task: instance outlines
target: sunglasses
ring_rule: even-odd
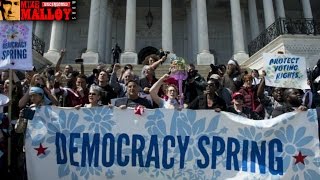
[[[240,96],[237,96],[233,99],[238,100],[244,100],[244,97]]]
[[[89,95],[98,95],[95,93],[89,93]]]

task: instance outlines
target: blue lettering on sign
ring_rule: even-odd
[[[197,164],[199,168],[207,168],[209,164],[209,155],[204,146],[203,143],[205,143],[205,145],[209,145],[210,144],[210,140],[209,139],[207,136],[201,136],[198,141],[198,147],[200,152],[203,156],[204,162],[202,162],[202,160],[197,159]]]
[[[70,164],[74,166],[79,166],[79,162],[76,162],[74,159],[74,154],[78,152],[78,149],[75,145],[74,147],[75,143],[74,142],[76,138],[80,138],[80,134],[78,133],[71,133],[70,136],[69,152],[70,156]]]
[[[163,152],[162,165],[165,169],[169,169],[173,167],[174,165],[174,159],[175,158],[171,157],[168,164],[167,158],[169,157],[167,157],[169,152],[168,149],[169,151],[169,145],[168,145],[171,140],[171,147],[175,147],[175,138],[172,136],[165,136],[163,142]]]
[[[299,73],[297,72],[280,72],[282,73],[277,73],[276,78],[276,80],[281,79],[289,79],[300,78]]]
[[[231,170],[232,169],[231,167],[232,161],[233,159],[234,170],[239,171],[239,165],[237,156],[240,150],[240,144],[238,140],[234,138],[228,138],[227,145],[227,157],[226,168],[227,170]]]
[[[123,140],[125,140],[124,144],[127,145],[131,144],[130,143],[129,136],[126,134],[120,134],[118,138],[117,145],[117,161],[120,167],[121,166],[126,166],[129,162],[129,157],[128,155],[124,156],[124,160],[122,160],[122,148]]]
[[[223,138],[217,136],[213,136],[212,151],[212,160],[211,169],[216,169],[217,156],[218,156],[222,155],[225,149],[225,143],[223,139]],[[218,147],[219,144],[219,149]]]
[[[255,172],[256,158],[258,159],[259,168],[260,172],[261,173],[265,174],[266,170],[265,168],[266,160],[266,141],[262,141],[261,144],[261,148],[260,146],[261,152],[259,150],[258,143],[253,141],[251,145],[252,146],[251,153],[251,172]]]
[[[8,59],[26,59],[27,57],[27,50],[25,49],[11,49],[9,50],[3,50],[1,59],[3,60]]]
[[[87,162],[86,161],[86,155],[88,154],[89,167],[91,167],[92,162],[93,158],[93,156],[95,157],[94,160],[94,167],[98,167],[99,148],[100,140],[100,134],[96,133],[94,134],[92,142],[92,146],[91,144],[90,146],[89,135],[88,133],[83,133],[83,137],[82,152],[82,157],[83,157],[81,161],[81,166],[84,167],[85,167]]]
[[[243,146],[242,149],[243,153],[242,151],[242,171],[247,171],[248,156],[248,152],[249,142],[248,140],[244,140],[242,146]]]
[[[57,154],[56,158],[57,164],[66,164],[67,162],[67,152],[66,148],[67,150],[66,143],[66,136],[64,134],[60,133],[56,133],[56,138],[55,142],[56,148],[56,154]]]
[[[132,166],[136,166],[136,160],[138,156],[139,166],[140,167],[144,167],[143,156],[143,151],[145,147],[145,141],[143,136],[139,135],[133,135],[132,138]],[[138,146],[139,143],[139,148]]]
[[[69,162],[72,166],[78,167],[80,163],[75,161],[74,156],[79,153],[79,149],[81,149],[80,158],[81,166],[92,166],[97,167],[101,165],[105,167],[111,167],[116,164],[124,167],[128,165],[142,167],[148,167],[152,164],[158,169],[163,168],[168,169],[173,168],[175,164],[179,164],[180,169],[184,168],[186,155],[188,148],[190,136],[174,136],[168,135],[160,138],[156,135],[151,135],[150,141],[146,141],[144,136],[137,134],[130,135],[122,133],[117,138],[111,133],[107,133],[103,135],[96,133],[91,137],[89,133],[70,133],[70,142],[68,142],[66,136],[61,133],[56,133],[55,146],[56,144],[56,158],[57,164],[65,164]],[[255,172],[257,165],[261,174],[265,174],[268,167],[271,174],[276,175],[283,175],[283,159],[274,154],[279,154],[283,151],[282,142],[278,139],[272,139],[270,142],[262,141],[258,143],[254,141],[242,140],[241,142],[235,138],[229,137],[225,140],[224,138],[217,136],[207,137],[209,136],[200,136],[197,143],[200,155],[196,161],[196,165],[200,168],[206,168],[217,169],[217,158],[226,158],[226,170],[246,171]],[[179,162],[174,162],[177,160],[172,156],[168,156],[178,147],[180,156]],[[133,152],[124,154],[128,148]],[[83,142],[80,146],[76,144],[79,140]],[[101,158],[99,157],[101,150]],[[265,166],[268,161],[268,166]]]
[[[278,175],[283,175],[283,161],[282,157],[275,157],[275,148],[277,148],[277,152],[283,152],[283,149],[281,141],[278,139],[272,139],[269,143],[269,170],[271,174],[275,175],[280,174]],[[276,161],[276,169],[274,166]]]
[[[286,57],[284,58],[276,58],[272,59],[269,61],[269,65],[276,64],[274,65],[281,64],[297,64],[300,58],[298,57]]]
[[[146,167],[150,167],[151,160],[152,161],[154,161],[155,167],[156,168],[160,168],[159,159],[159,150],[157,138],[157,135],[152,135],[151,137],[150,144],[147,156],[147,160],[145,166]],[[154,156],[153,154],[154,151]]]
[[[115,140],[114,136],[110,133],[108,133],[103,136],[102,145],[102,165],[106,167],[110,167],[114,164],[115,154]],[[109,160],[107,160],[107,155],[109,155]],[[109,145],[108,147],[108,143],[109,141]]]

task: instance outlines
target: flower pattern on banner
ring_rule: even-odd
[[[115,124],[115,123],[112,119],[113,113],[113,109],[106,107],[102,107],[104,108],[91,108],[83,109],[84,113],[85,113],[84,120],[88,121],[90,124],[88,130],[89,131],[94,131],[92,132],[97,133],[106,134],[107,132],[111,132],[112,128]]]
[[[14,41],[16,42],[23,41],[28,38],[27,37],[30,30],[25,24],[17,23],[15,23],[11,25],[6,25],[2,26],[1,33],[0,33],[5,42],[2,43],[6,43],[8,41]]]
[[[197,111],[188,110],[174,111],[170,121],[162,109],[157,109],[148,115],[144,125],[144,136],[146,147],[143,151],[143,158],[148,152],[148,145],[150,142],[150,135],[158,135],[158,141],[162,141],[164,137],[168,135],[175,136],[182,136],[183,142],[185,136],[189,136],[189,142],[183,169],[173,169],[155,168],[154,163],[151,163],[150,167],[139,167],[135,168],[138,174],[144,177],[163,179],[218,179],[222,178],[226,164],[226,153],[224,153],[216,159],[216,169],[209,171],[210,175],[208,175],[208,171],[198,168],[194,160],[202,157],[199,151],[196,143],[201,136],[222,136],[230,131],[220,120],[222,115],[217,113],[209,118],[203,118],[197,115]],[[39,143],[49,145],[55,144],[55,137],[57,132],[65,134],[67,143],[70,143],[69,133],[79,133],[88,132],[90,141],[95,133],[105,134],[110,132],[114,134],[116,140],[121,132],[114,132],[113,128],[116,124],[113,113],[113,109],[103,107],[88,109],[81,109],[84,121],[89,123],[84,125],[79,123],[81,114],[76,111],[68,111],[61,109],[53,111],[49,105],[36,111],[33,121],[29,121],[29,130],[34,130],[31,134],[28,130],[27,137],[32,147],[38,147]],[[237,137],[241,141],[245,139],[259,143],[264,138],[268,138],[272,136],[279,139],[283,144],[283,152],[276,155],[282,156],[284,168],[294,173],[291,179],[320,179],[319,169],[320,167],[320,157],[316,156],[312,149],[306,148],[314,141],[314,137],[310,136],[305,127],[295,127],[289,122],[296,118],[294,113],[278,123],[282,126],[278,129],[276,125],[272,126],[270,130],[263,133],[263,128],[244,127],[235,129],[234,137]],[[124,167],[120,167],[115,157],[115,164],[109,168],[104,168],[101,164],[97,167],[87,165],[84,167],[78,167],[68,164],[57,165],[59,178],[66,178],[74,180],[83,179],[91,179],[95,177],[101,175],[108,179],[112,179],[122,176],[128,176],[130,172]],[[175,164],[179,164],[179,148],[173,148],[168,151],[168,157],[174,157]],[[301,163],[294,164],[294,157],[299,151],[308,157],[304,160],[305,166]],[[308,111],[306,115],[310,123],[317,123],[317,117],[315,111]],[[82,153],[82,141],[75,140],[74,146],[78,148],[78,154]],[[123,146],[123,155],[131,155],[132,150],[130,146]],[[275,178],[269,174],[257,174],[258,175],[251,178]],[[50,150],[46,152],[46,155],[38,156],[41,160],[50,154]],[[211,147],[209,144],[207,148],[209,154],[212,156]],[[315,145],[320,148],[320,142]]]
[[[179,111],[175,111],[171,120],[171,124],[168,126],[164,119],[164,115],[160,109],[156,109],[154,114],[148,116],[148,119],[145,125],[145,127],[150,135],[157,134],[160,138],[160,139],[167,135],[168,135],[167,126],[169,130],[171,136],[181,135],[183,137],[190,136],[188,148],[186,155],[185,164],[195,158],[200,156],[200,153],[197,147],[197,142],[200,137],[205,135],[210,137],[215,135],[224,134],[229,130],[225,127],[221,127],[218,129],[220,115],[218,114],[208,121],[204,118],[200,119],[196,119],[197,116],[196,111],[191,110]],[[196,170],[194,166],[192,167],[188,167],[183,169],[179,169],[177,173],[175,174],[177,178],[196,179],[207,179],[203,171],[197,168]],[[151,177],[158,177],[159,174],[167,178],[169,178],[165,176],[173,176],[173,174],[168,175],[173,172],[168,171],[169,174],[165,174],[161,173],[153,175],[153,171],[151,167],[145,171],[152,175]],[[179,149],[175,148],[174,152],[168,152],[174,154],[175,162],[179,162]],[[218,160],[217,164],[224,164],[225,158]],[[206,129],[206,123],[209,124]]]
[[[320,177],[319,170],[317,173],[315,170],[306,168],[310,162],[306,157],[305,161],[304,159],[305,165],[300,163],[294,165],[294,161],[293,156],[297,154],[297,152],[301,151],[303,155],[307,155],[309,157],[314,157],[315,155],[312,149],[305,148],[305,146],[311,142],[311,141],[315,138],[311,136],[307,136],[306,133],[307,129],[305,127],[301,127],[297,129],[296,129],[291,125],[289,125],[285,128],[281,127],[279,130],[275,130],[274,135],[284,144],[283,148],[284,152],[280,154],[284,158],[283,163],[284,169],[288,168],[290,164],[292,165],[292,169],[295,174],[291,179],[293,180],[304,179],[319,179]],[[303,175],[300,173],[303,172]]]

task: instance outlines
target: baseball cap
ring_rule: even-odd
[[[234,94],[233,92],[232,99],[234,99],[238,96],[242,96],[240,97],[244,98],[244,95],[243,94],[239,92],[235,92]]]
[[[236,60],[230,59],[227,64],[232,64],[236,66],[237,66],[237,64]]]
[[[209,79],[220,80],[222,78],[217,74],[212,74]]]
[[[31,87],[29,92],[30,96],[32,94],[44,95],[44,92],[42,88],[38,87]]]

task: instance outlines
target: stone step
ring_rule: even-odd
[[[211,69],[209,65],[196,65],[196,68],[203,78],[204,76],[205,80],[210,70]],[[170,65],[160,65],[156,70],[156,77],[159,78],[164,74],[168,72],[169,70]],[[89,75],[92,74],[92,70],[97,67],[97,65],[91,64],[86,64],[84,65],[85,75]],[[141,75],[141,71],[144,65],[140,65],[140,64],[138,65],[134,65],[133,68],[135,74],[139,76]],[[76,70],[79,70],[80,72],[80,65],[78,64],[68,64],[70,65]],[[65,69],[64,68],[67,64],[61,64],[61,69]],[[109,64],[105,64],[105,66],[106,68],[112,66]]]

